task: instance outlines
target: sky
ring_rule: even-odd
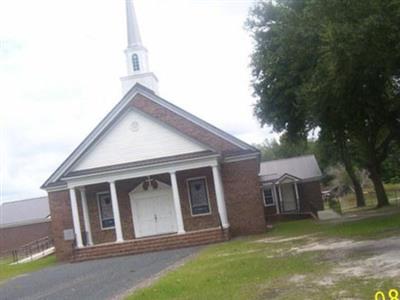
[[[126,33],[125,0],[0,0],[0,7],[0,193],[0,203],[45,195],[39,187],[122,97],[120,77],[126,75],[125,57],[123,51],[126,47]],[[143,43],[149,51],[150,67],[159,79],[160,96],[199,117],[249,143],[260,143],[275,136],[269,128],[261,128],[253,114],[253,106],[256,100],[252,95],[251,83],[250,56],[252,49],[252,40],[244,28],[244,23],[253,0],[134,0]]]

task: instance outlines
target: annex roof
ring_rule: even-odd
[[[275,181],[282,177],[285,174],[294,176],[302,180],[319,179],[322,175],[321,171],[319,167],[316,159],[314,155],[308,155],[306,156],[302,156],[285,159],[274,160],[262,162],[260,166],[260,171],[259,175],[262,182],[271,181]]]
[[[31,224],[36,223],[44,222],[49,220],[50,214],[48,199],[47,197],[38,197],[40,198],[35,198],[3,203],[0,207],[0,227],[8,227]]]

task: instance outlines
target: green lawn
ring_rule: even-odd
[[[4,259],[0,260],[0,284],[5,281],[12,278],[22,274],[28,273],[39,270],[46,267],[56,264],[56,259],[54,255],[52,255],[47,257],[31,262],[19,264],[11,265],[10,264],[12,261],[8,259]]]
[[[193,260],[176,270],[171,272],[149,287],[138,291],[127,299],[234,299],[338,299],[343,298],[372,299],[376,289],[400,288],[400,278],[396,281],[389,278],[380,279],[352,278],[343,279],[331,284],[318,283],[338,264],[338,260],[318,251],[313,251],[301,253],[293,253],[292,248],[306,243],[304,240],[289,241],[277,243],[254,241],[266,238],[287,238],[305,235],[310,235],[321,240],[335,238],[358,239],[376,239],[382,236],[400,236],[400,214],[389,216],[339,224],[318,224],[311,220],[298,221],[282,223],[267,234],[238,239],[225,243],[207,247]],[[295,274],[299,278],[307,278],[305,282],[297,284]],[[366,254],[353,254],[354,259]]]

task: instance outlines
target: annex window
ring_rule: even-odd
[[[137,54],[133,54],[132,57],[133,70],[135,71],[139,71],[140,69],[140,67],[139,58]]]
[[[272,189],[271,187],[265,187],[263,190],[264,200],[265,206],[270,206],[274,205],[274,201]]]
[[[112,205],[110,193],[106,192],[105,193],[101,193],[97,194],[97,198],[98,202],[100,217],[101,225],[102,229],[106,229],[113,228],[115,224],[114,219]]]
[[[198,178],[196,179],[189,179],[188,181],[189,195],[192,215],[197,215],[206,214],[210,213],[210,207],[207,187],[206,178]]]

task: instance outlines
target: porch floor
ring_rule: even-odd
[[[229,229],[222,230],[219,226],[218,228],[213,228],[195,231],[187,232],[183,234],[170,234],[148,237],[125,241],[121,243],[107,243],[76,249],[74,251],[72,262],[76,262],[101,258],[137,254],[146,252],[150,252],[194,246],[220,242],[229,240]]]

